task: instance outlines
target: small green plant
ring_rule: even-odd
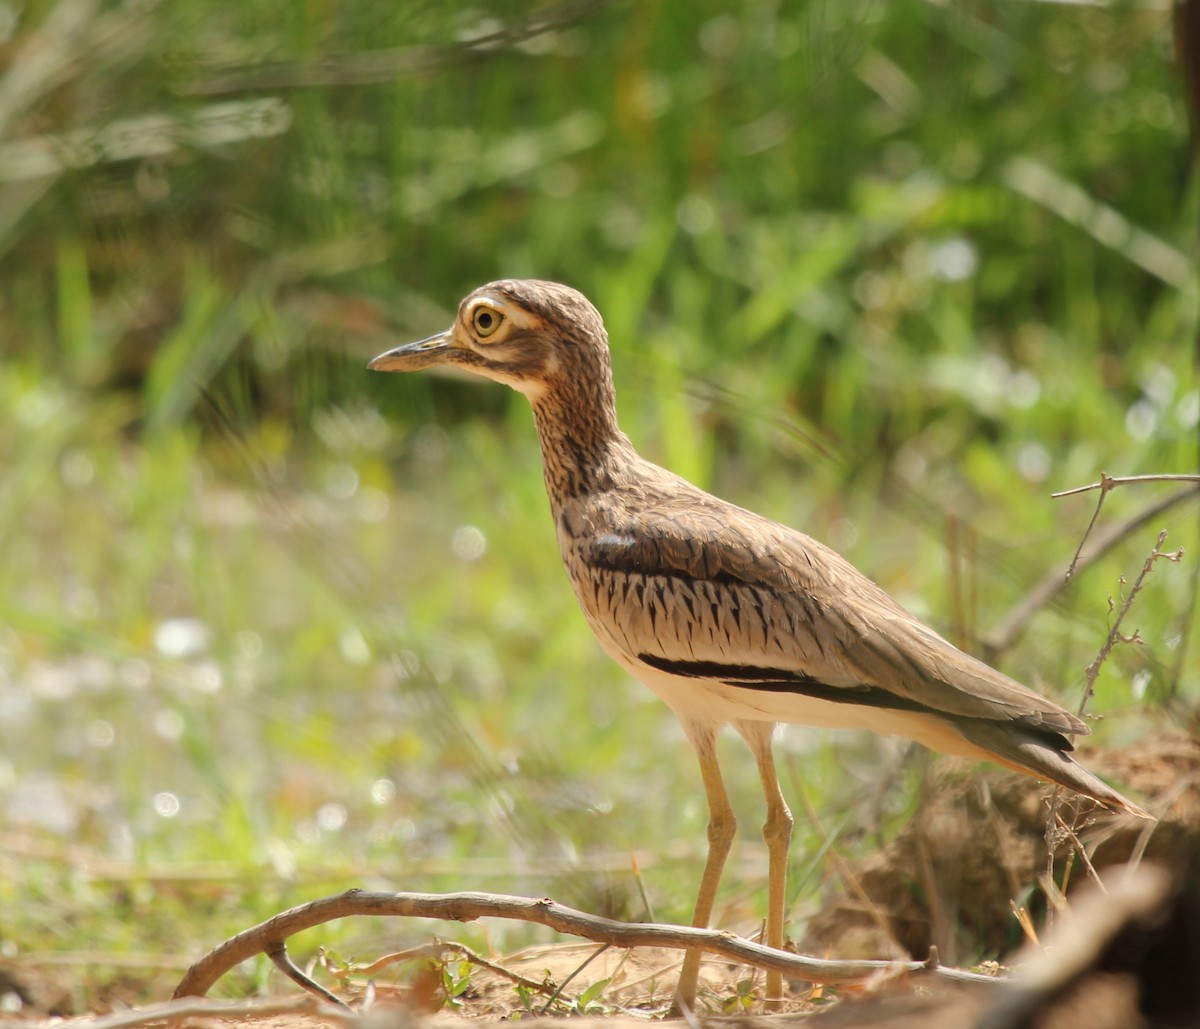
[[[514,1019],[524,1013],[533,1013],[532,1001],[534,993],[532,989],[522,982],[515,983],[515,989],[519,1001],[524,1011],[513,1015]]]
[[[749,1009],[757,998],[755,992],[753,979],[745,978],[738,981],[735,992],[726,998],[722,1004],[722,1013],[727,1014],[736,1014]]]
[[[463,960],[455,962],[446,962],[441,965],[441,973],[442,985],[445,996],[445,1006],[453,1010],[461,1010],[463,1006],[461,998],[470,986],[471,966],[470,961]]]
[[[611,981],[610,977],[596,981],[588,986],[574,1001],[571,1007],[571,1013],[581,1015],[601,1015],[608,1014],[609,1008],[599,1003],[598,1000]]]
[[[354,971],[353,962],[342,958],[339,953],[326,946],[318,947],[317,960],[319,964],[337,978],[344,978]]]

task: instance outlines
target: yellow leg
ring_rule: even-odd
[[[769,862],[769,881],[765,944],[773,948],[782,948],[788,853],[792,835],[793,819],[781,792],[772,752],[773,724],[759,721],[738,721],[735,727],[748,744],[756,759],[766,801],[767,817],[763,829],[763,837],[767,847]],[[782,972],[768,971],[766,981],[766,1010],[779,1010],[783,992]]]
[[[696,750],[710,812],[708,828],[708,852],[692,923],[695,927],[708,928],[718,886],[736,829],[736,820],[725,789],[716,754],[716,726],[692,726],[685,721],[684,727]],[[675,996],[673,1011],[678,1014],[685,1007],[690,1010],[694,1008],[702,951],[691,950],[686,953]]]

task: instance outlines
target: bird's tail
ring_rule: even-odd
[[[1073,759],[1064,736],[1040,734],[1035,731],[1013,733],[1012,727],[974,720],[955,723],[959,732],[972,744],[988,752],[992,760],[1021,773],[1051,781],[1093,799],[1112,811],[1128,813],[1140,818],[1153,819],[1153,815],[1125,797]]]

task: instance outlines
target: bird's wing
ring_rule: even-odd
[[[571,543],[583,579],[576,582],[581,602],[597,616],[592,622],[620,627],[616,645],[645,665],[678,675],[718,680],[741,687],[800,694],[821,699],[928,713],[949,718],[1015,723],[1039,732],[1087,734],[1086,724],[1047,699],[961,651],[919,621],[840,556],[815,540],[697,490],[681,504],[676,486],[668,497],[641,496],[636,506],[602,503],[577,522]]]

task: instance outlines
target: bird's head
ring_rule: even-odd
[[[461,302],[453,325],[446,331],[420,341],[396,347],[374,358],[367,367],[381,371],[413,371],[437,365],[452,365],[511,386],[535,401],[563,380],[579,383],[593,377],[610,382],[607,339],[599,313],[581,293],[561,284],[535,280],[502,280],[477,288]]]

